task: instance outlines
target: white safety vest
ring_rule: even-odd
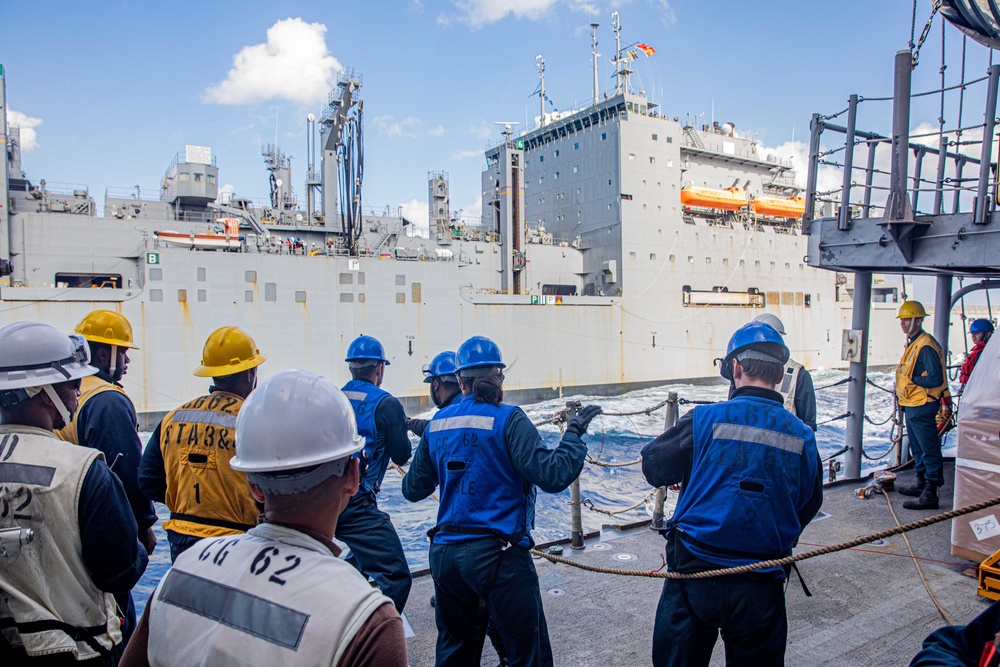
[[[121,642],[120,622],[114,597],[96,588],[83,561],[78,508],[83,481],[90,468],[103,454],[98,450],[81,447],[59,440],[49,431],[28,426],[0,425],[0,528],[23,527],[34,531],[34,542],[22,547],[18,558],[11,563],[0,560],[0,626],[5,637],[15,649],[23,646],[29,657],[68,652],[80,661],[100,656],[97,645],[108,651]]]
[[[361,574],[348,563],[334,556],[326,545],[298,530],[268,523],[258,525],[245,534],[204,539],[179,556],[150,599],[148,657],[150,665],[219,666],[248,666],[337,665],[348,645],[374,611],[391,600],[372,588]]]
[[[784,374],[776,389],[782,396],[784,407],[794,415],[798,416],[795,409],[795,393],[799,372],[804,367],[790,358],[784,367]]]

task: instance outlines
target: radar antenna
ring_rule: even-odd
[[[503,135],[505,138],[505,142],[509,143],[511,138],[513,135],[513,126],[519,125],[519,122],[515,121],[495,121],[494,124],[504,126]]]

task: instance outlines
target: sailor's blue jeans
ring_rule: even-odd
[[[944,481],[941,443],[935,419],[939,406],[938,401],[932,401],[922,406],[914,407],[904,407],[905,419],[909,436],[910,449],[914,459],[915,471],[925,478],[927,482],[942,485]]]
[[[757,574],[692,580],[666,580],[657,608],[653,636],[652,661],[654,667],[708,667],[720,631],[724,641],[727,667],[781,667],[784,663],[787,628],[784,591],[784,580]]]
[[[463,667],[480,664],[488,620],[494,624],[506,650],[510,667],[552,667],[553,659],[536,571],[529,550],[515,545],[502,551],[499,539],[486,537],[456,544],[431,544],[429,556],[435,587],[435,614],[438,631],[436,658],[436,667]]]

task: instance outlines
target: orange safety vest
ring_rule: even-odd
[[[85,403],[96,395],[105,391],[117,391],[127,398],[129,397],[120,386],[103,380],[95,375],[83,377],[81,383],[81,395],[78,401],[77,409],[68,425],[61,429],[54,431],[55,435],[60,439],[77,445],[81,444],[77,430],[77,417],[82,413]]]
[[[236,418],[244,400],[241,396],[214,390],[210,395],[192,400],[167,415],[161,423],[159,444],[164,464],[167,485],[165,501],[172,517],[163,524],[166,530],[195,537],[212,537],[244,533],[255,525],[260,513],[249,490],[246,474],[232,469],[229,463],[235,452],[234,442]]]
[[[939,399],[948,387],[946,376],[941,385],[931,389],[924,388],[914,383],[912,379],[913,373],[919,353],[924,347],[929,346],[937,353],[940,361],[943,376],[946,368],[942,349],[933,337],[925,332],[921,332],[913,342],[908,345],[896,370],[896,394],[898,398],[899,405],[905,407],[918,407]]]

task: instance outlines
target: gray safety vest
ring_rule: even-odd
[[[331,554],[329,548],[317,540],[292,528],[264,523],[242,535],[207,538],[194,545],[178,558],[150,599],[148,658],[151,666],[170,665],[253,666],[336,665],[353,638],[375,610],[391,600],[372,587],[355,568]]]
[[[782,396],[784,407],[794,415],[798,416],[795,409],[795,394],[799,373],[803,366],[790,358],[784,367],[784,374],[776,389]]]

